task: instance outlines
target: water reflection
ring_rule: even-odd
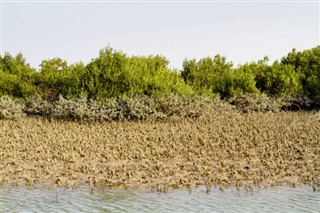
[[[279,187],[255,190],[252,192],[247,192],[243,190],[238,191],[233,188],[227,189],[223,192],[218,189],[212,189],[208,194],[205,187],[200,187],[190,192],[186,190],[173,190],[166,193],[160,193],[143,190],[103,190],[95,188],[82,187],[75,189],[68,189],[58,188],[52,189],[36,187],[37,188],[15,187],[2,187],[1,190],[0,202],[1,212],[318,212],[320,208],[320,192],[314,192],[311,187],[304,186],[296,188],[288,187]]]

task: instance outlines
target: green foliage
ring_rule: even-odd
[[[51,103],[64,99],[101,100],[130,97],[142,95],[157,97],[166,96],[174,94],[191,96],[198,95],[204,95],[213,98],[219,97],[228,99],[239,95],[264,93],[270,97],[299,97],[306,97],[315,103],[320,103],[320,46],[311,49],[299,52],[294,49],[287,56],[282,58],[281,62],[275,61],[272,65],[268,65],[268,56],[257,62],[246,63],[235,68],[232,63],[219,55],[203,58],[199,60],[184,60],[183,69],[180,73],[176,70],[168,68],[169,60],[162,56],[129,56],[121,51],[117,51],[109,47],[101,50],[98,57],[87,64],[77,63],[69,65],[64,59],[56,58],[42,61],[38,72],[27,64],[21,52],[14,57],[7,53],[0,57],[0,96],[8,96],[27,99],[31,96],[40,96]]]
[[[259,91],[256,86],[255,76],[252,72],[248,72],[244,69],[242,67],[238,67],[240,68],[236,69],[230,74],[231,76],[230,78],[232,83],[230,84],[232,85],[227,88],[229,90],[227,94],[228,97],[240,94],[248,94],[259,93]]]
[[[217,81],[220,76],[224,73],[231,69],[233,65],[231,62],[227,62],[225,57],[221,57],[220,55],[217,55],[213,58],[209,57],[200,59],[198,62],[195,59],[191,60],[185,60],[183,63],[183,69],[181,73],[182,76],[187,83],[191,84],[194,88],[198,90],[204,88],[212,91],[212,88]]]
[[[53,58],[55,59],[47,60],[43,60],[41,64],[40,65],[40,73],[38,76],[37,82],[39,86],[41,89],[43,97],[47,99],[51,99],[54,100],[58,98],[59,93],[61,93],[62,88],[64,81],[64,75],[66,71],[68,68],[67,62],[59,58]]]
[[[252,63],[248,66],[253,69],[251,72],[255,74],[256,85],[258,89],[262,92],[267,94],[270,96],[282,97],[286,95],[293,95],[300,92],[301,88],[299,82],[300,76],[294,70],[294,66],[288,64],[286,65],[282,64],[277,61],[274,62],[272,66],[267,64],[269,58],[265,57],[263,60],[259,60],[258,63]]]
[[[294,48],[286,57],[282,57],[281,64],[288,65],[292,65],[296,73],[300,74],[300,83],[303,89],[303,93],[311,99],[320,103],[320,46],[307,50],[301,52],[297,52]]]
[[[6,95],[15,97],[22,98],[29,96],[29,95],[37,93],[37,89],[34,84],[35,80],[34,76],[36,75],[36,71],[30,67],[30,65],[26,63],[25,59],[20,52],[16,57],[12,57],[9,53],[5,53],[5,55],[0,57],[0,96]]]
[[[125,73],[127,70],[127,56],[123,53],[114,51],[110,48],[105,49],[100,51],[99,57],[93,60],[86,66],[86,70],[82,79],[81,78],[81,82],[86,92],[87,91],[90,98],[114,97],[119,95],[123,93],[127,90],[129,86],[125,80]]]
[[[37,83],[40,88],[41,88],[42,94],[45,99],[53,100],[57,100],[59,95],[61,95],[64,97],[80,97],[78,96],[85,91],[81,87],[81,81],[82,77],[86,71],[84,64],[80,62],[69,66],[66,61],[59,58],[54,58],[54,59],[42,61],[41,66],[40,72],[38,76]]]
[[[184,82],[179,73],[175,70],[171,70],[166,66],[170,63],[166,58],[156,55],[158,56],[140,57],[134,57],[130,58],[130,67],[128,75],[128,79],[131,86],[129,94],[161,95],[173,93],[178,94],[191,94],[192,92],[191,87],[187,86]]]
[[[220,55],[216,55],[213,59],[209,57],[201,59],[197,62],[195,59],[191,60],[185,60],[183,63],[183,67],[182,76],[187,83],[193,86],[196,91],[201,94],[213,93],[217,93],[223,98],[232,96],[237,94],[248,93],[252,93],[259,92],[255,86],[254,76],[249,72],[242,68],[238,69],[234,69],[232,62],[227,62],[225,57],[221,57]]]
[[[115,97],[126,95],[140,94],[151,95],[162,95],[171,93],[182,94],[189,94],[192,92],[190,87],[185,84],[177,72],[167,68],[168,60],[161,56],[151,56],[147,57],[135,56],[129,57],[125,54],[119,51],[114,51],[112,48],[108,47],[100,51],[99,57],[91,61],[86,67],[86,72],[83,76],[81,83],[83,86],[84,90],[88,92],[89,98],[97,99]]]
[[[65,71],[61,77],[60,90],[60,94],[64,97],[76,97],[78,98],[87,93],[83,87],[81,83],[83,77],[86,72],[86,68],[84,64],[81,62],[80,63],[76,63],[68,67]]]

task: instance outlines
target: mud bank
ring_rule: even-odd
[[[187,187],[191,189],[199,185],[226,187],[230,186],[243,187],[265,187],[277,185],[296,185],[305,184],[320,185],[320,112],[241,113],[237,112],[220,112],[197,120],[179,119],[162,122],[76,122],[27,117],[16,120],[0,120],[0,138],[1,160],[0,164],[1,178],[0,184],[28,185],[45,184],[52,186],[63,186],[92,185],[106,187],[121,187],[126,188],[147,187],[162,191],[174,188]]]

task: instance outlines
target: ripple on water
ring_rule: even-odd
[[[223,192],[214,188],[207,194],[205,187],[200,187],[190,192],[184,189],[174,190],[164,193],[152,192],[144,190],[111,190],[91,189],[87,187],[82,187],[75,189],[67,189],[59,188],[51,189],[36,187],[38,188],[14,187],[3,187],[1,190],[0,202],[1,212],[104,212],[220,212],[222,211],[231,212],[317,212],[320,208],[320,192],[314,192],[311,187],[304,186],[295,188],[282,186],[284,187],[269,188],[257,190],[249,192],[232,188],[227,189]]]

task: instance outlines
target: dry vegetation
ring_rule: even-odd
[[[297,100],[292,97],[276,98],[271,98],[263,94],[238,95],[231,98],[227,101],[216,98],[204,96],[182,96],[171,94],[164,96],[144,96],[146,95],[126,96],[117,98],[100,100],[88,100],[86,96],[82,96],[74,99],[66,99],[60,96],[58,100],[52,102],[44,100],[38,97],[31,97],[25,100],[20,100],[5,96],[0,97],[0,119],[16,119],[25,116],[33,116],[35,115],[51,119],[58,119],[78,121],[135,121],[140,120],[149,121],[170,120],[172,117],[196,119],[202,117],[206,117],[219,111],[257,112],[274,112],[296,110],[301,110],[300,106],[295,104]],[[305,97],[297,102],[304,103],[306,107],[310,105],[308,98]]]
[[[242,113],[230,110],[217,110],[205,116],[193,119],[173,117],[169,120],[163,121],[77,122],[58,120],[52,120],[34,117],[23,117],[16,120],[0,120],[1,162],[0,161],[1,184],[47,184],[53,186],[72,186],[82,184],[111,187],[148,187],[162,191],[172,188],[186,187],[191,188],[198,185],[217,186],[222,188],[230,186],[242,187],[269,186],[287,184],[297,185],[302,184],[309,184],[320,185],[320,112],[266,112]]]

